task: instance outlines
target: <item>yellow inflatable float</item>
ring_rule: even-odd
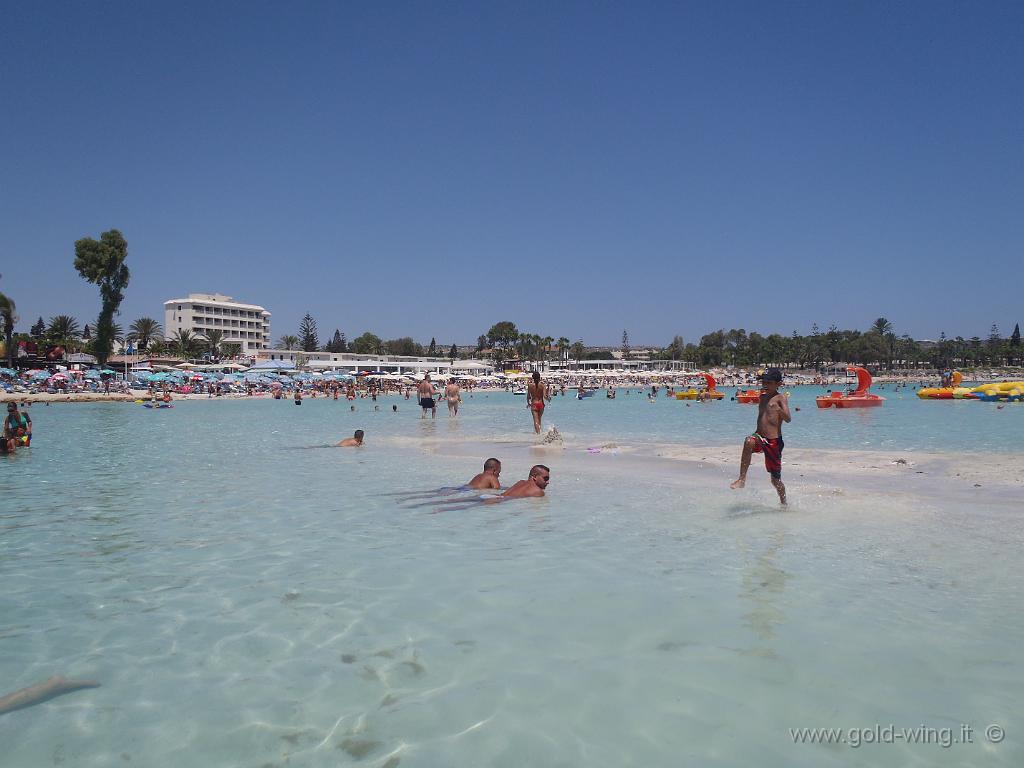
[[[1011,382],[1005,382],[984,384],[977,387],[972,390],[975,398],[984,401],[1006,401],[1017,402],[1024,401],[1024,381],[1013,381]]]
[[[724,399],[724,394],[720,392],[716,389],[717,383],[714,377],[710,373],[699,374],[704,377],[707,386],[706,390],[700,391],[693,389],[677,392],[675,396],[677,400],[689,400],[708,399],[719,400]]]
[[[952,387],[929,387],[918,390],[917,395],[920,399],[928,399],[932,400],[943,399],[978,399],[971,388],[961,386],[963,375],[959,372],[953,372],[952,377]]]

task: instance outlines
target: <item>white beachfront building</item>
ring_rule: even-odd
[[[219,294],[190,293],[187,298],[177,298],[164,301],[164,333],[166,338],[171,338],[178,330],[188,330],[203,337],[210,330],[222,330],[224,343],[239,344],[242,355],[256,356],[262,351],[270,348],[270,321],[271,313],[262,306],[237,302],[232,297]]]
[[[287,367],[300,367],[313,371],[338,371],[349,373],[368,371],[398,374],[418,374],[427,373],[445,375],[485,376],[494,373],[494,365],[486,361],[459,359],[452,360],[446,357],[410,356],[387,354],[344,353],[275,349],[266,349],[258,354],[254,362],[260,368],[272,368],[275,361]]]

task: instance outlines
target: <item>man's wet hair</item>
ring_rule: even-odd
[[[532,375],[533,380],[535,383],[539,383],[541,376],[540,378],[540,374],[538,371],[534,371]]]
[[[494,458],[488,458],[484,463],[483,467],[484,471],[492,470],[500,467],[501,463],[498,459]]]
[[[355,431],[354,436],[355,438],[360,440],[363,439],[364,435],[364,431],[360,429]]]
[[[534,476],[542,472],[546,472],[550,473],[550,470],[547,466],[538,464],[533,466],[530,471],[529,476]]]

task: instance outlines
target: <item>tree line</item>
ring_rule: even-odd
[[[155,356],[168,355],[188,359],[207,354],[214,358],[229,357],[240,353],[240,344],[223,341],[223,330],[211,329],[197,335],[188,329],[176,331],[170,338],[164,338],[162,324],[153,318],[143,317],[131,323],[126,330],[116,322],[110,323],[108,332],[110,342],[127,346],[138,352]],[[52,316],[46,323],[41,316],[27,333],[14,334],[12,342],[31,341],[42,347],[59,345],[69,352],[88,352],[105,361],[110,353],[105,358],[99,354],[97,328],[99,323],[81,325],[75,317],[67,315]]]
[[[822,332],[815,323],[808,335],[763,334],[743,329],[716,330],[702,336],[698,343],[687,343],[677,334],[665,347],[651,350],[651,358],[695,363],[698,367],[742,366],[821,367],[837,363],[854,363],[890,369],[900,367],[997,366],[1022,364],[1019,323],[1009,337],[1004,338],[994,323],[987,338],[947,337],[944,331],[935,342],[919,341],[898,332],[887,318],[879,317],[866,330],[838,329],[834,324]],[[512,321],[500,321],[478,337],[473,357],[489,357],[498,365],[515,360],[541,364],[555,360],[571,362],[609,358],[609,348],[587,347],[581,338],[573,342],[565,336],[556,337],[519,330]],[[282,336],[277,345],[282,349],[418,356],[444,356],[444,345],[438,345],[433,338],[427,347],[408,337],[386,340],[368,331],[351,341],[337,328],[330,342],[320,347],[316,322],[308,313],[302,320],[298,334]],[[620,349],[623,360],[633,355],[628,332],[624,329]],[[454,360],[459,355],[454,343],[446,355]]]
[[[795,332],[791,335],[748,333],[743,329],[720,330],[704,335],[696,345],[688,344],[683,347],[680,359],[691,361],[703,367],[727,365],[748,366],[769,365],[815,368],[837,363],[852,363],[889,369],[924,367],[965,367],[1019,365],[1022,361],[1019,324],[1008,338],[1002,337],[997,325],[993,324],[987,339],[955,337],[950,339],[943,331],[937,341],[918,341],[906,334],[898,334],[888,319],[880,317],[866,330],[840,330],[834,324],[823,332],[815,325],[807,336]]]
[[[687,343],[677,334],[667,346],[651,351],[651,358],[695,363],[699,367],[741,366],[820,367],[836,363],[853,363],[887,368],[906,367],[992,366],[1021,365],[1024,360],[1018,323],[1009,337],[1002,336],[997,325],[993,324],[987,339],[955,337],[949,339],[943,331],[936,342],[917,341],[906,334],[899,334],[887,318],[879,317],[865,330],[839,330],[834,324],[822,332],[815,323],[808,335],[763,334],[743,329],[717,330],[702,336],[698,343]],[[557,338],[519,331],[511,321],[502,321],[492,326],[487,333],[478,337],[477,354],[488,354],[498,363],[511,360],[542,362],[554,359],[579,362],[589,359],[603,359],[609,356],[608,348],[596,349],[586,347],[581,339],[571,343],[565,336]],[[623,359],[629,359],[631,354],[628,331],[624,330],[620,349]]]
[[[301,320],[297,334],[288,334],[281,336],[276,345],[279,349],[309,352],[321,351],[334,353],[383,354],[414,356],[448,357],[453,360],[459,356],[457,345],[453,343],[449,346],[437,343],[436,338],[431,338],[429,345],[425,346],[408,337],[384,340],[368,330],[350,342],[339,329],[335,329],[332,338],[325,345],[320,345],[317,321],[308,313]]]

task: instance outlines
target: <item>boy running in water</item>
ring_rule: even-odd
[[[742,451],[739,478],[729,486],[733,489],[744,488],[752,453],[764,453],[765,466],[771,477],[771,483],[775,488],[783,505],[787,503],[786,490],[781,478],[781,458],[784,445],[781,430],[781,422],[791,423],[791,415],[786,397],[779,392],[782,381],[781,371],[777,368],[770,368],[762,375],[763,391],[760,395],[756,431],[745,439]]]

